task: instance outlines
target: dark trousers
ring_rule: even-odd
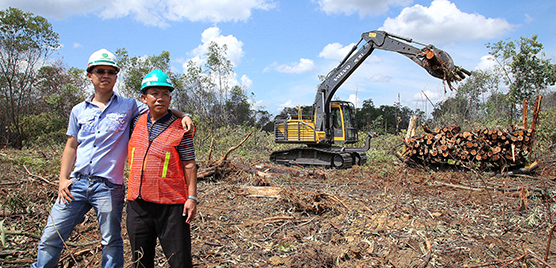
[[[154,267],[154,262],[156,242],[157,236],[159,240],[169,264],[172,268],[185,267],[192,267],[190,225],[185,223],[186,217],[182,217],[184,204],[170,205],[153,203],[142,200],[127,201],[127,228],[133,256],[134,267],[146,268],[150,268]]]

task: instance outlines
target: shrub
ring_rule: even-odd
[[[540,112],[539,116],[539,120],[538,124],[536,128],[534,148],[534,155],[537,158],[549,158],[554,159],[556,156],[556,120],[553,119],[556,118],[556,108],[552,108]]]
[[[19,124],[23,138],[22,139],[27,147],[35,145],[39,146],[57,144],[65,142],[67,138],[65,134],[67,126],[67,119],[50,113],[42,113],[38,115],[30,115],[23,117]]]

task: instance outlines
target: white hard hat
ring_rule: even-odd
[[[101,49],[97,51],[93,53],[92,53],[89,59],[87,68],[87,72],[90,72],[94,66],[103,65],[113,66],[113,67],[117,69],[117,71],[120,71],[120,69],[116,62],[117,62],[116,57],[114,54],[105,49]]]

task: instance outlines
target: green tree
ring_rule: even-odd
[[[118,75],[122,83],[120,95],[131,98],[139,98],[142,79],[148,73],[155,69],[160,69],[168,75],[176,88],[180,88],[181,84],[177,75],[171,72],[170,57],[170,53],[166,51],[162,51],[161,55],[145,56],[138,56],[130,57],[126,49],[116,49],[116,54],[121,71]]]
[[[396,103],[392,106],[386,105],[382,105],[378,108],[374,106],[372,99],[368,99],[363,101],[362,107],[357,109],[357,124],[359,129],[368,132],[370,131],[382,134],[388,133],[395,134],[399,133],[399,131],[408,127],[410,118],[415,112],[407,107],[402,107],[400,103]]]
[[[0,104],[2,111],[0,125],[0,134],[5,142],[16,148],[20,148],[22,131],[20,121],[23,116],[31,111],[36,99],[33,95],[33,86],[36,80],[38,70],[55,49],[59,48],[59,35],[53,31],[51,24],[44,18],[40,16],[35,16],[31,13],[11,7],[0,12]]]
[[[54,144],[58,142],[63,142],[66,138],[65,134],[70,113],[72,108],[77,104],[85,99],[88,82],[84,75],[84,71],[76,68],[71,68],[68,70],[64,67],[62,62],[58,61],[51,66],[44,66],[39,69],[32,94],[35,103],[30,109],[27,114],[23,115],[19,123],[19,128],[21,131],[20,140],[26,144],[34,144],[39,141],[39,145],[50,144]]]
[[[216,42],[212,42],[209,44],[208,51],[206,54],[207,58],[205,65],[207,74],[213,82],[216,87],[215,90],[217,93],[217,103],[212,107],[214,108],[213,113],[217,120],[217,124],[220,125],[228,121],[228,115],[226,112],[226,104],[228,100],[228,94],[231,88],[230,83],[229,83],[233,77],[233,67],[231,62],[227,57],[227,45],[219,46]]]
[[[281,112],[276,116],[279,118],[289,118],[289,117],[297,119],[299,114],[299,110],[301,109],[302,118],[305,119],[313,118],[313,106],[303,105],[302,106],[292,107],[284,107]]]
[[[504,81],[509,88],[508,97],[509,102],[515,107],[523,103],[523,99],[534,99],[534,95],[541,95],[556,83],[556,65],[552,64],[542,51],[544,45],[537,41],[538,35],[532,35],[531,38],[522,37],[518,40],[514,41],[500,41],[496,43],[486,45],[490,50],[489,54],[493,55],[499,64],[500,69],[504,74]],[[509,117],[512,122],[515,117],[515,113],[512,112]]]
[[[440,125],[456,124],[460,126],[466,126],[473,122],[479,122],[485,124],[490,121],[494,120],[497,115],[502,116],[506,111],[504,110],[506,101],[503,94],[499,94],[500,77],[498,72],[487,70],[479,70],[472,73],[458,88],[456,95],[441,102],[435,108],[432,114],[436,123]]]
[[[267,111],[263,109],[258,109],[255,113],[256,122],[256,126],[261,129],[267,131],[272,132],[274,127],[273,123],[271,121],[271,114]]]
[[[171,107],[193,114],[194,118],[199,129],[212,131],[222,126],[232,124],[255,125],[256,119],[256,114],[243,88],[237,85],[232,86],[233,70],[231,62],[226,58],[227,46],[219,46],[214,42],[210,44],[207,54],[207,61],[203,66],[191,60],[187,64],[185,73],[181,75],[176,74],[171,71],[170,60],[170,54],[164,50],[160,55],[137,57],[131,57],[125,49],[118,49],[116,53],[118,57],[118,64],[122,69],[120,75],[122,86],[120,95],[138,98],[142,79],[146,74],[154,69],[160,69],[168,74],[174,85],[175,89],[172,94],[172,102]]]
[[[215,129],[228,124],[241,124],[254,125],[256,115],[252,108],[251,104],[242,87],[238,85],[232,85],[234,74],[231,61],[227,57],[227,45],[219,46],[216,42],[211,42],[206,54],[207,60],[205,64],[201,66],[192,61],[188,62],[185,73],[181,79],[184,88],[183,92],[179,96],[179,108],[184,107],[186,111],[191,111],[188,108],[194,109],[197,116],[206,129]]]
[[[213,107],[219,104],[218,103],[216,95],[212,89],[215,87],[213,82],[209,77],[204,74],[202,67],[193,61],[189,61],[186,68],[186,72],[182,75],[181,80],[183,83],[183,89],[176,93],[173,102],[176,103],[178,108],[195,114],[201,122],[199,123],[205,123],[204,129],[210,129],[214,128],[216,120],[212,115],[212,111],[217,110]]]
[[[372,124],[379,115],[379,111],[374,105],[372,99],[368,99],[363,101],[362,107],[357,109],[357,121],[358,129],[366,131],[366,132],[370,131],[377,132],[377,127]]]
[[[494,93],[498,91],[499,80],[498,77],[492,74],[488,71],[483,70],[473,71],[472,75],[467,78],[464,83],[459,86],[455,97],[463,97],[467,100],[466,109],[467,119],[472,120],[477,120],[482,113],[482,108],[484,101],[485,93],[490,92]]]
[[[208,75],[211,76],[216,85],[220,95],[221,95],[220,99],[223,100],[228,99],[228,93],[230,89],[229,81],[231,80],[233,73],[233,67],[231,61],[227,57],[227,45],[220,46],[215,42],[211,42],[209,45],[207,54],[207,60],[205,66],[206,66]]]
[[[255,125],[255,119],[254,112],[251,108],[251,105],[247,96],[242,88],[238,86],[234,86],[230,92],[230,96],[226,102],[226,113],[228,116],[228,121],[230,124],[241,125]]]
[[[512,113],[514,105],[511,104],[508,100],[507,95],[501,92],[493,92],[488,98],[484,105],[484,109],[483,124],[495,126],[504,125],[508,119],[508,115]]]
[[[432,113],[434,124],[439,126],[446,125],[455,124],[461,126],[465,124],[468,120],[469,116],[468,101],[464,95],[456,95],[456,96],[452,98],[448,98],[445,100],[438,103],[434,108]]]
[[[89,83],[84,74],[84,70],[72,67],[68,69],[64,66],[62,62],[58,61],[51,66],[45,66],[40,69],[37,75],[37,79],[34,87],[36,88],[38,105],[35,106],[34,114],[45,113],[50,113],[62,118],[68,118],[72,108],[87,97],[86,91]]]

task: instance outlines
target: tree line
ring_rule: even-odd
[[[60,47],[58,34],[54,32],[50,23],[42,17],[11,7],[0,12],[0,130],[0,146],[5,147],[21,148],[29,143],[44,142],[64,142],[68,117],[72,107],[86,98],[89,85],[83,69],[68,66],[60,60],[51,61],[50,56]],[[506,40],[487,45],[495,67],[487,70],[478,70],[459,85],[456,95],[434,105],[431,119],[422,111],[404,107],[397,103],[376,107],[371,99],[364,100],[362,106],[357,109],[357,124],[360,130],[367,132],[372,131],[381,134],[396,134],[407,128],[411,115],[417,115],[422,123],[434,126],[454,124],[462,126],[476,124],[491,125],[516,123],[520,118],[525,99],[533,100],[536,95],[544,95],[543,109],[555,109],[556,97],[553,87],[556,82],[556,66],[542,51],[544,46],[537,40],[538,36],[534,35],[530,38],[522,37],[516,41]],[[177,90],[173,92],[172,107],[193,114],[195,123],[201,128],[209,132],[224,126],[237,125],[273,131],[271,114],[263,108],[256,109],[253,105],[254,95],[241,86],[233,83],[233,65],[227,57],[227,46],[212,42],[205,55],[207,60],[202,64],[192,61],[187,62],[185,73],[174,73],[170,65],[170,52],[162,51],[160,55],[144,56],[131,56],[123,47],[115,51],[122,71],[119,75],[119,94],[125,97],[138,98],[142,77],[153,69],[158,68],[169,74]],[[278,116],[297,113],[297,108],[285,108]],[[312,115],[312,106],[301,106],[304,115]],[[555,129],[548,135],[556,140]]]

